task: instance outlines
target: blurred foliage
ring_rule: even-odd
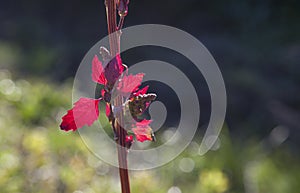
[[[300,1],[293,0],[281,1],[265,1],[235,0],[223,1],[174,0],[170,1],[135,1],[130,3],[130,10],[125,26],[148,23],[158,23],[174,26],[191,33],[205,45],[216,59],[224,76],[228,97],[228,108],[226,121],[229,126],[224,128],[215,149],[200,157],[198,153],[200,139],[196,137],[194,142],[177,158],[165,166],[150,171],[135,171],[130,174],[133,193],[147,192],[168,193],[190,192],[195,193],[243,193],[298,193],[300,188],[299,130],[300,126],[300,88],[300,35]],[[83,56],[94,43],[106,34],[106,25],[105,10],[102,2],[97,0],[83,3],[79,1],[40,1],[1,1],[0,6],[0,167],[0,192],[9,193],[19,192],[30,193],[82,193],[119,192],[120,188],[118,174],[118,170],[95,158],[87,149],[76,132],[67,133],[60,131],[58,126],[62,115],[71,105],[71,84],[68,78],[73,76]],[[191,67],[186,67],[189,62],[167,51],[148,48],[123,54],[124,61],[129,65],[140,61],[157,59],[172,63],[190,77],[200,97],[202,117],[209,116],[210,96],[204,94],[205,89],[195,70]],[[164,88],[158,97],[166,97],[170,104],[174,104]],[[107,132],[112,135],[111,130],[106,128]]]
[[[117,169],[104,163],[89,152],[76,132],[67,133],[59,130],[59,125],[62,114],[70,106],[71,86],[68,82],[58,85],[36,79],[32,80],[15,79],[8,70],[1,69],[0,75],[0,191],[6,193],[32,192],[39,193],[93,193],[120,192],[119,178]],[[260,142],[250,138],[242,145],[236,144],[225,126],[219,139],[214,146],[213,150],[203,156],[199,156],[199,139],[195,139],[180,156],[165,166],[147,171],[130,171],[132,193],[178,193],[182,192],[197,193],[223,193],[227,192],[234,193],[257,193],[261,192],[276,193],[288,192],[293,193],[298,193],[300,188],[300,176],[299,155],[294,155],[290,152],[289,148],[284,142],[285,138],[276,138],[276,132]]]

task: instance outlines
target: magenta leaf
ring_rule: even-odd
[[[72,109],[68,110],[67,114],[62,117],[62,122],[60,126],[61,129],[67,131],[72,130],[74,131],[84,126],[85,125],[91,126],[95,120],[99,117],[99,111],[98,107],[100,99],[82,98],[80,98],[75,104],[74,102],[74,106]]]
[[[127,149],[131,149],[130,148],[133,143],[133,136],[131,135],[126,135],[125,140],[125,147],[126,145]]]
[[[111,114],[111,109],[109,104],[107,102],[106,107],[106,115],[108,118]]]
[[[106,85],[107,81],[104,75],[104,70],[102,64],[99,60],[97,56],[98,55],[95,55],[92,62],[92,80],[97,83],[104,85]]]
[[[132,75],[133,74],[128,75],[124,75],[120,81],[117,86],[117,90],[122,94],[126,94],[134,92],[141,84],[143,79],[144,75],[143,73],[138,73],[140,74]]]
[[[110,60],[104,70],[104,73],[108,83],[110,83],[112,85],[117,81],[122,73],[123,73],[124,67],[121,60],[120,55],[116,55],[116,57]]]
[[[149,86],[148,85],[143,88],[136,91],[133,95],[136,96],[146,94],[148,90]]]
[[[136,124],[132,129],[132,130],[135,135],[137,140],[141,142],[143,142],[147,140],[151,141],[153,140],[152,135],[152,130],[150,126],[149,125],[151,122],[151,120],[147,120],[145,119],[140,122],[136,122]]]

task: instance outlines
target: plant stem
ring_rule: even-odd
[[[117,146],[118,156],[119,168],[119,172],[121,184],[121,187],[122,193],[130,193],[130,188],[128,172],[127,165],[127,151],[125,145],[125,140],[127,133],[127,131],[121,126],[123,121],[123,113],[119,113],[121,114],[116,121],[113,121],[113,126],[116,130],[118,138],[116,141],[118,145]],[[120,33],[113,33],[121,29],[118,29],[117,23],[116,0],[105,0],[107,19],[109,39],[110,48],[110,52],[112,56],[115,56],[120,53]],[[123,103],[123,97],[119,96],[115,98],[115,102],[116,106],[121,106]]]
[[[113,33],[117,31],[117,30],[116,5],[116,0],[105,0],[106,8],[107,19],[108,31],[110,48],[110,52],[112,56],[114,56],[120,52],[120,39],[117,34],[118,33]]]

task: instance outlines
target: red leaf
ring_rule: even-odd
[[[133,136],[131,135],[126,135],[125,140],[125,147],[126,145],[127,149],[131,149],[130,148],[133,143]]]
[[[104,98],[106,92],[105,89],[102,89],[101,92],[101,96]]]
[[[112,85],[117,81],[122,73],[123,73],[124,67],[122,64],[122,61],[120,55],[116,55],[116,57],[110,60],[106,66],[104,72],[106,78],[108,83],[109,82]]]
[[[125,140],[126,143],[132,143],[133,141],[133,136],[131,135],[126,135]]]
[[[141,85],[142,80],[144,76],[143,72],[138,74],[134,75],[124,75],[122,79],[120,81],[117,87],[118,91],[124,94],[133,92],[134,91]]]
[[[62,122],[59,127],[63,130],[67,131],[72,130],[74,131],[84,126],[84,125],[88,125],[88,126],[92,125],[95,120],[99,117],[99,112],[98,105],[100,100],[99,99],[81,98],[74,104],[74,107],[67,112],[67,114],[62,117]]]
[[[110,106],[107,102],[106,105],[106,115],[108,118],[111,114],[111,111]]]
[[[92,80],[97,83],[104,85],[108,82],[107,81],[104,74],[104,70],[102,64],[99,60],[97,56],[98,55],[95,55],[92,62]]]
[[[152,130],[150,126],[149,125],[151,122],[151,120],[147,120],[145,119],[140,122],[137,122],[136,125],[132,130],[133,131],[135,135],[137,140],[141,142],[143,142],[147,140],[153,141],[151,140],[153,140],[152,135]]]
[[[149,86],[148,85],[144,87],[145,88],[140,89],[133,94],[135,96],[146,94],[148,90]]]

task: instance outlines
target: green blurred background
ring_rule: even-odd
[[[147,59],[159,59],[172,63],[185,72],[191,79],[199,95],[202,116],[198,132],[190,146],[173,161],[162,167],[146,171],[130,171],[132,192],[186,193],[298,193],[300,188],[300,159],[299,155],[300,135],[300,11],[300,2],[295,0],[281,1],[277,0],[255,1],[246,0],[206,1],[193,0],[137,1],[131,0],[129,13],[124,26],[148,23],[156,23],[174,26],[189,32],[200,40],[209,50],[215,58],[223,74],[227,90],[228,106],[226,122],[219,138],[211,151],[201,157],[198,153],[202,130],[207,123],[210,113],[209,93],[203,79],[193,72],[192,68],[187,68],[185,58],[175,57],[171,51],[149,47],[128,51],[121,56],[128,65]],[[77,133],[66,133],[59,130],[60,118],[71,105],[72,81],[81,60],[87,51],[99,40],[106,35],[105,10],[102,1],[53,0],[49,1],[14,1],[0,2],[0,191],[4,193],[49,193],[91,193],[120,192],[118,170],[104,163],[89,152]],[[170,116],[159,134],[163,134],[164,128],[175,126],[179,110],[176,106],[176,99],[170,98],[164,86],[153,83],[150,88],[158,94],[158,100],[169,103]]]

